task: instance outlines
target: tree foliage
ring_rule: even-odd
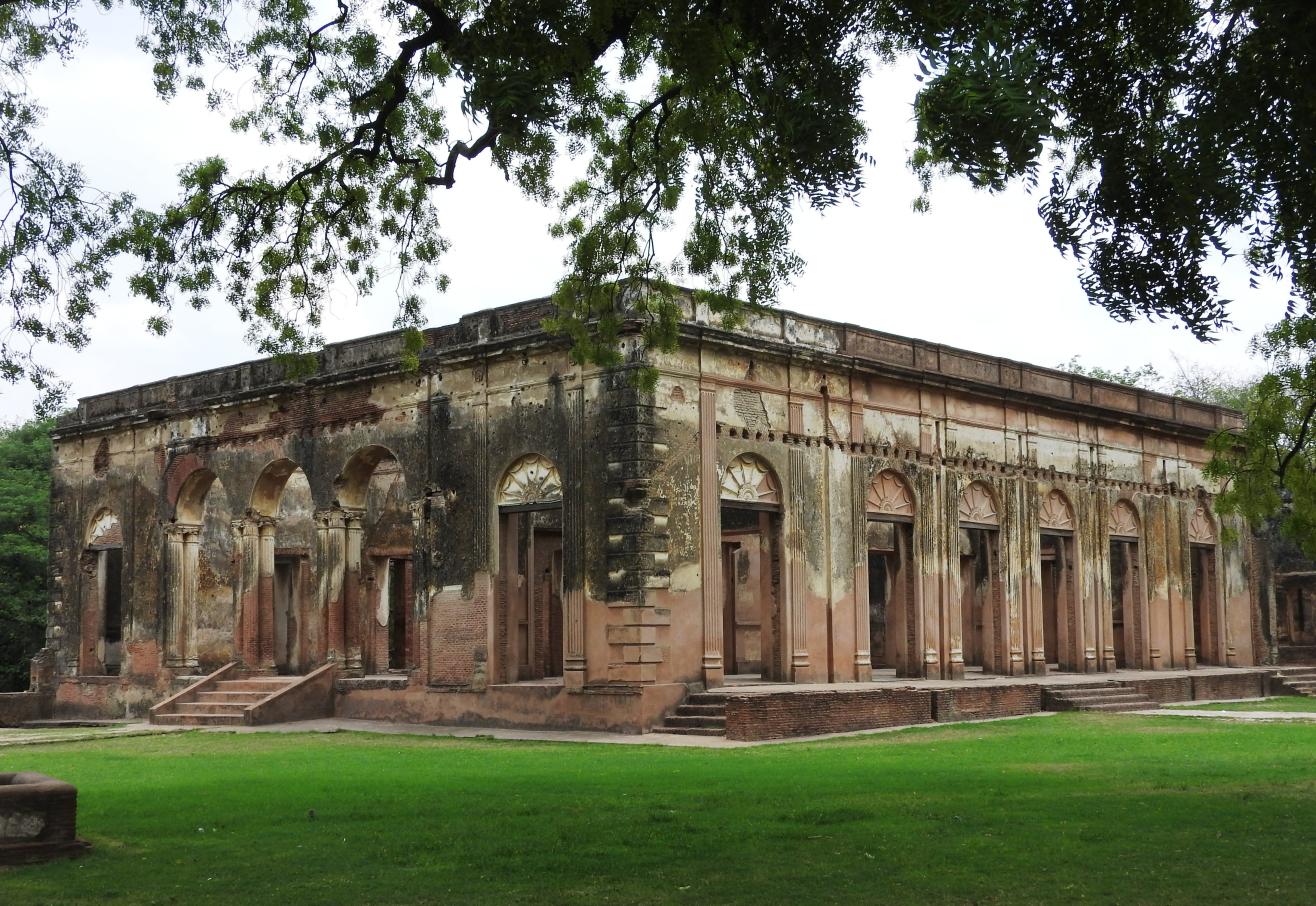
[[[990,191],[1022,179],[1040,193],[1040,213],[1058,248],[1075,258],[1089,298],[1119,318],[1169,317],[1203,337],[1227,321],[1227,304],[1208,265],[1215,254],[1243,254],[1256,275],[1290,279],[1299,308],[1316,297],[1312,173],[1316,144],[1311,92],[1316,9],[1304,0],[776,0],[501,2],[495,0],[116,0],[140,13],[159,95],[198,90],[241,130],[276,144],[281,163],[244,174],[218,156],[198,161],[181,172],[178,199],[160,210],[144,210],[118,188],[90,189],[76,166],[39,145],[40,110],[24,76],[52,55],[75,63],[84,12],[114,0],[0,0],[0,195],[0,278],[14,320],[0,350],[0,375],[34,381],[54,403],[60,389],[39,361],[41,343],[81,345],[116,256],[132,262],[131,291],[159,306],[149,329],[167,332],[172,305],[228,301],[266,353],[300,353],[316,347],[324,295],[344,281],[367,294],[394,283],[399,326],[420,325],[422,298],[446,287],[441,199],[475,158],[486,157],[527,194],[561,210],[555,233],[569,240],[568,269],[556,293],[561,313],[550,326],[570,336],[582,361],[616,362],[617,300],[626,278],[642,278],[653,291],[626,300],[654,347],[674,343],[679,314],[670,291],[675,280],[701,285],[715,311],[733,318],[742,304],[769,304],[802,265],[789,246],[794,204],[824,208],[860,193],[866,163],[860,89],[865,72],[901,51],[916,54],[925,76],[914,108],[918,141],[910,162],[929,185],[938,173],[955,173]],[[232,96],[212,87],[221,68],[239,73],[245,88]],[[565,184],[561,161],[575,155],[580,178]]]
[[[46,621],[48,512],[51,447],[49,421],[32,421],[20,426],[0,430],[0,691],[18,691],[28,688],[29,661],[42,645]]]
[[[1207,474],[1221,482],[1223,489],[1217,499],[1217,509],[1245,516],[1253,526],[1260,526],[1278,514],[1279,529],[1309,557],[1316,557],[1316,415],[1316,317],[1287,318],[1254,340],[1253,350],[1267,361],[1269,370],[1259,381],[1245,408],[1246,424],[1240,432],[1221,433],[1211,441],[1213,456]]]

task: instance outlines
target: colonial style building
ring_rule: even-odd
[[[1234,412],[1062,372],[782,311],[754,313],[732,331],[692,304],[675,352],[652,353],[623,331],[624,366],[605,371],[572,363],[565,342],[540,330],[549,303],[534,301],[478,313],[427,332],[419,370],[403,369],[399,333],[328,346],[313,377],[289,381],[276,361],[256,361],[83,399],[55,430],[49,640],[35,671],[64,714],[137,712],[221,665],[249,679],[306,675],[332,663],[338,714],[412,720],[643,729],[661,720],[693,687],[718,688],[731,676],[816,684],[961,677],[972,671],[1009,676],[1255,665],[1261,651],[1245,531],[1213,514],[1203,441],[1238,422]],[[639,368],[657,370],[652,393],[633,377]]]

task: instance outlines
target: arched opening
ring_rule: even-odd
[[[516,460],[505,471],[497,487],[496,498],[499,514],[499,575],[496,638],[497,661],[493,666],[494,674],[508,682],[562,678],[564,658],[562,478],[554,462],[543,456],[531,453]]]
[[[367,673],[403,672],[416,664],[413,596],[413,525],[405,475],[395,455],[385,447],[373,445],[355,452],[334,485],[338,500],[345,513],[345,570],[347,583],[359,583],[346,598],[345,617],[349,663],[359,666]]]
[[[233,558],[232,512],[224,486],[210,469],[199,468],[190,473],[179,487],[172,521],[165,527],[168,611],[165,632],[165,664],[178,669],[198,669],[206,673],[231,660],[234,654]]]
[[[719,510],[723,584],[722,605],[722,664],[726,676],[756,676],[769,679],[786,679],[789,661],[785,654],[785,634],[781,622],[782,556],[781,533],[782,524],[781,487],[768,463],[750,454],[743,454],[733,459],[721,473]]]
[[[1085,663],[1082,645],[1082,628],[1077,609],[1078,601],[1074,538],[1074,516],[1072,507],[1062,492],[1053,489],[1043,498],[1039,511],[1039,533],[1041,600],[1044,656],[1049,670],[1083,671]]]
[[[1007,672],[1008,654],[1001,641],[1009,634],[1004,611],[1000,567],[1000,516],[995,496],[983,482],[973,481],[961,494],[959,509],[960,624],[962,657],[966,668],[977,668],[987,672]]]
[[[1111,509],[1109,520],[1109,543],[1112,611],[1112,636],[1117,669],[1150,667],[1146,650],[1147,629],[1143,613],[1142,570],[1140,547],[1140,521],[1133,504],[1126,500],[1118,500]]]
[[[921,676],[922,653],[918,642],[913,545],[914,495],[907,482],[895,472],[885,469],[877,475],[869,487],[866,500],[866,530],[868,581],[868,623],[870,663],[874,670],[887,669],[899,676]]]
[[[1190,544],[1193,639],[1197,665],[1223,665],[1218,608],[1219,598],[1217,540],[1216,528],[1205,504],[1197,506],[1189,521],[1188,534]]]
[[[289,459],[279,459],[267,465],[255,483],[244,538],[244,558],[252,558],[258,567],[254,583],[245,583],[243,615],[243,638],[260,669],[292,674],[305,672],[316,664],[323,649],[323,620],[314,603],[315,579],[311,565],[315,539],[314,504],[309,482],[301,468]]]
[[[91,519],[86,544],[81,558],[84,579],[79,672],[85,675],[119,675],[123,659],[123,531],[117,515],[111,509],[103,508]]]

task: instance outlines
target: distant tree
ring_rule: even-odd
[[[369,293],[385,279],[397,286],[399,326],[419,326],[423,297],[444,288],[445,235],[439,202],[473,160],[486,157],[529,196],[561,210],[556,232],[571,243],[553,328],[571,336],[578,359],[605,364],[618,361],[616,295],[626,278],[642,278],[654,291],[630,300],[649,345],[670,347],[680,318],[669,280],[701,284],[714,311],[733,317],[744,303],[770,303],[802,265],[789,243],[796,203],[825,208],[860,193],[866,163],[861,87],[868,69],[903,52],[915,56],[924,75],[913,109],[917,137],[910,163],[927,187],[941,174],[956,174],[991,192],[1020,181],[1040,192],[1039,212],[1057,248],[1074,259],[1089,299],[1120,319],[1172,317],[1203,337],[1226,322],[1228,306],[1211,267],[1220,254],[1242,255],[1255,275],[1288,281],[1297,309],[1316,301],[1316,122],[1310,96],[1316,77],[1316,6],[1307,0],[698,0],[461,0],[339,0],[333,3],[239,0],[118,0],[138,11],[159,95],[198,90],[240,130],[268,140],[280,160],[258,172],[240,173],[216,155],[182,169],[177,200],[160,210],[142,209],[124,187],[90,188],[79,169],[40,143],[41,106],[28,75],[44,59],[76,63],[85,11],[116,0],[0,0],[0,303],[12,309],[11,330],[0,338],[0,378],[32,380],[54,404],[62,388],[33,352],[46,342],[81,347],[117,256],[134,266],[130,290],[159,307],[147,328],[167,332],[172,305],[228,302],[267,354],[314,349],[326,292],[337,280]],[[583,178],[564,187],[557,179],[563,150],[583,160]],[[242,90],[228,95],[212,77],[222,68],[236,72]]]
[[[1149,363],[1137,368],[1129,367],[1116,371],[1097,366],[1087,366],[1082,363],[1081,357],[1076,355],[1067,362],[1059,363],[1056,367],[1060,370],[1109,382],[1151,390],[1158,390],[1164,381],[1157,369]]]
[[[1252,346],[1270,367],[1244,401],[1245,426],[1241,431],[1221,433],[1211,441],[1213,456],[1206,473],[1221,483],[1222,489],[1216,500],[1218,510],[1240,514],[1258,528],[1277,516],[1281,533],[1297,544],[1307,556],[1316,559],[1316,355],[1316,318],[1287,318],[1258,337]]]
[[[0,429],[0,692],[27,689],[30,658],[42,647],[46,622],[48,511],[51,458],[50,421],[33,420],[21,426]]]

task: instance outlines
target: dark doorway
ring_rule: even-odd
[[[1216,618],[1217,582],[1216,549],[1210,546],[1193,545],[1191,549],[1191,584],[1193,619],[1193,635],[1198,665],[1219,665],[1218,644],[1218,628]]]
[[[868,553],[868,571],[870,654],[870,662],[873,668],[885,668],[894,666],[888,653],[887,625],[891,586],[891,578],[888,572],[888,553],[870,549]]]
[[[1077,628],[1074,612],[1075,597],[1072,553],[1074,540],[1068,535],[1043,533],[1040,537],[1042,616],[1044,655],[1049,669],[1078,670],[1083,666],[1074,651]]]
[[[1001,638],[1005,630],[1001,609],[1001,595],[998,558],[999,530],[965,526],[961,531],[961,604],[962,654],[965,665],[979,667],[990,672],[1000,671],[1005,665],[1000,662]]]
[[[1139,573],[1139,551],[1137,542],[1112,538],[1110,545],[1113,646],[1115,650],[1116,668],[1121,669],[1142,666],[1141,595],[1141,579]]]
[[[408,640],[408,561],[404,559],[389,559],[388,565],[387,589],[388,593],[388,668],[394,670],[404,670],[407,666]]]
[[[104,672],[108,675],[118,675],[121,669],[122,657],[122,548],[112,548],[101,551],[101,567],[103,571],[103,616],[102,631],[104,655]]]
[[[300,669],[299,656],[300,651],[298,618],[299,614],[300,557],[276,557],[274,565],[273,589],[275,666],[279,673],[292,673]]]
[[[722,635],[724,672],[737,675],[740,671],[737,655],[737,563],[742,544],[734,542],[724,542],[722,546],[723,612],[723,628]]]

